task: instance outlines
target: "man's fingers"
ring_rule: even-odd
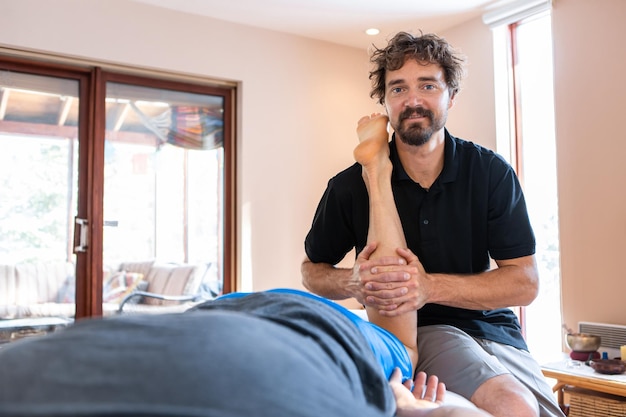
[[[414,307],[407,303],[404,303],[399,305],[393,304],[388,305],[384,306],[377,306],[373,308],[378,308],[378,313],[382,316],[389,317],[393,317],[402,315],[406,313],[412,312],[416,311]]]
[[[410,301],[410,296],[408,299],[406,296],[409,292],[406,287],[395,287],[390,289],[378,290],[371,288],[369,281],[365,286],[363,293],[364,298],[368,299],[368,303],[382,306],[386,306],[392,304],[399,304]]]
[[[394,265],[405,265],[407,264],[406,260],[402,257],[396,256],[387,256],[385,257],[381,257],[376,260],[377,264],[382,265],[387,265],[391,266]]]
[[[363,260],[368,260],[371,255],[375,250],[377,246],[377,242],[373,242],[368,244],[367,244],[359,254],[358,257],[359,258]]]
[[[372,291],[372,295],[382,298],[400,297],[406,294],[407,281],[411,280],[411,275],[407,272],[391,272],[375,276],[368,280],[365,287],[368,291]],[[373,291],[377,292],[375,295]]]
[[[413,262],[419,262],[419,259],[410,249],[406,248],[397,248],[397,253],[406,260],[409,264]]]
[[[388,272],[393,272],[401,268],[405,269],[407,264],[405,259],[401,257],[385,257],[370,261],[364,256],[371,256],[371,253],[364,253],[363,256],[359,256],[361,262],[359,267],[361,271],[368,271],[373,274],[382,274]],[[364,250],[362,253],[366,251]]]

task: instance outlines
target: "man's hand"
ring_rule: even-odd
[[[404,285],[410,277],[410,273],[404,270],[407,267],[406,260],[401,257],[383,257],[373,261],[368,260],[377,247],[377,242],[372,242],[364,247],[357,257],[353,269],[351,281],[349,285],[352,296],[358,300],[362,304],[378,308],[384,308],[392,310],[398,307],[392,300],[405,294],[407,290]]]
[[[378,309],[380,314],[386,316],[394,316],[417,310],[427,303],[429,278],[417,256],[408,249],[397,249],[399,257],[386,257],[380,258],[375,261],[370,261],[369,258],[376,248],[375,243],[366,246],[357,258],[353,271],[353,282],[358,283],[358,290],[355,296],[362,304]]]

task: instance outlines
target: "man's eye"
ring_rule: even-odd
[[[423,88],[426,90],[432,90],[436,89],[436,86],[433,84],[427,84],[426,86],[425,84]]]
[[[402,88],[400,87],[394,87],[396,88],[392,88],[391,92],[397,94],[401,92],[402,92]]]

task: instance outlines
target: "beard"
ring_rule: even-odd
[[[407,108],[400,113],[398,120],[397,126],[393,126],[395,131],[402,142],[409,145],[420,146],[428,142],[434,133],[443,128],[445,124],[448,112],[444,112],[439,118],[431,111],[420,106],[419,107]],[[405,124],[404,121],[414,115],[427,118],[424,120],[418,121],[411,123]]]

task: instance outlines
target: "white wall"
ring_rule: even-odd
[[[463,83],[455,104],[450,111],[447,127],[452,135],[480,144],[496,151],[496,140],[494,88],[494,70],[492,36],[490,28],[483,23],[480,17],[441,33],[443,37],[467,57],[467,76]]]
[[[553,13],[556,123],[559,208],[561,235],[561,258],[563,319],[571,327],[576,327],[579,321],[595,321],[626,325],[624,253],[626,247],[626,172],[624,168],[624,156],[626,152],[626,140],[623,127],[626,65],[625,38],[626,0],[559,0],[554,3]]]

